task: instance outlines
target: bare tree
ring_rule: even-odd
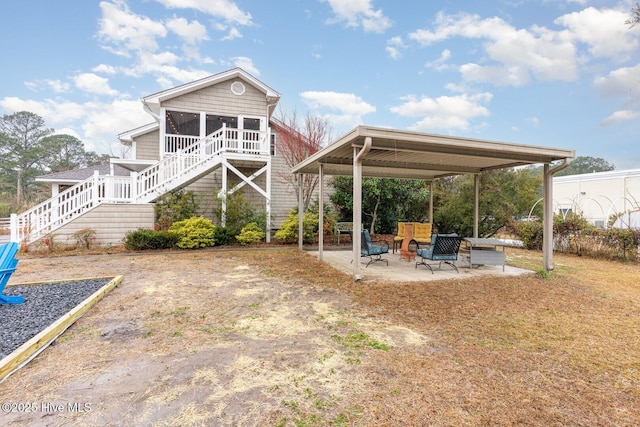
[[[628,25],[632,28],[637,24],[640,23],[640,3],[636,3],[636,5],[632,8],[631,12],[632,16],[624,22]]]
[[[330,137],[330,127],[326,119],[307,113],[302,122],[298,122],[296,111],[288,115],[282,113],[279,118],[274,120],[274,124],[277,129],[277,154],[283,158],[287,165],[291,168],[320,150]],[[303,210],[307,212],[313,194],[319,183],[319,176],[314,174],[303,174],[302,190]],[[300,197],[297,179],[289,170],[277,174],[278,178],[284,183],[291,185],[294,189],[296,197]]]

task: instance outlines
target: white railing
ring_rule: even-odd
[[[211,151],[205,153],[209,155],[220,152],[231,152],[255,155],[268,155],[270,152],[270,146],[266,132],[251,130],[244,130],[224,127],[205,137],[205,143],[206,149]],[[200,138],[196,136],[180,135],[165,135],[165,155],[171,155],[181,150],[187,153],[192,153],[200,150],[202,146]]]
[[[18,215],[12,216],[12,241],[23,242],[32,242],[42,237],[103,202],[131,202],[131,187],[132,181],[130,177],[99,176],[97,171],[93,176],[81,182],[49,199]]]
[[[173,136],[165,142],[177,147],[180,143],[184,147],[166,156],[157,163],[130,177],[116,176],[99,176],[98,173],[19,215],[11,215],[11,241],[30,243],[35,241],[102,203],[142,203],[151,201],[163,194],[180,186],[212,168],[221,161],[219,154],[229,152],[255,155],[260,154],[270,154],[267,133],[257,131],[241,130],[224,127],[204,138]]]

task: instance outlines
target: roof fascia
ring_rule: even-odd
[[[151,132],[159,129],[159,125],[157,122],[153,122],[135,129],[124,132],[118,135],[118,139],[122,142],[129,142],[129,143],[133,142],[133,139],[140,136]]]

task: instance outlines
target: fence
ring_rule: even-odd
[[[10,241],[10,218],[0,218],[0,244],[5,243]]]

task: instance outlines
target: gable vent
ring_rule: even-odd
[[[231,84],[231,90],[233,94],[238,95],[243,95],[245,92],[245,86],[242,82],[236,81]]]

